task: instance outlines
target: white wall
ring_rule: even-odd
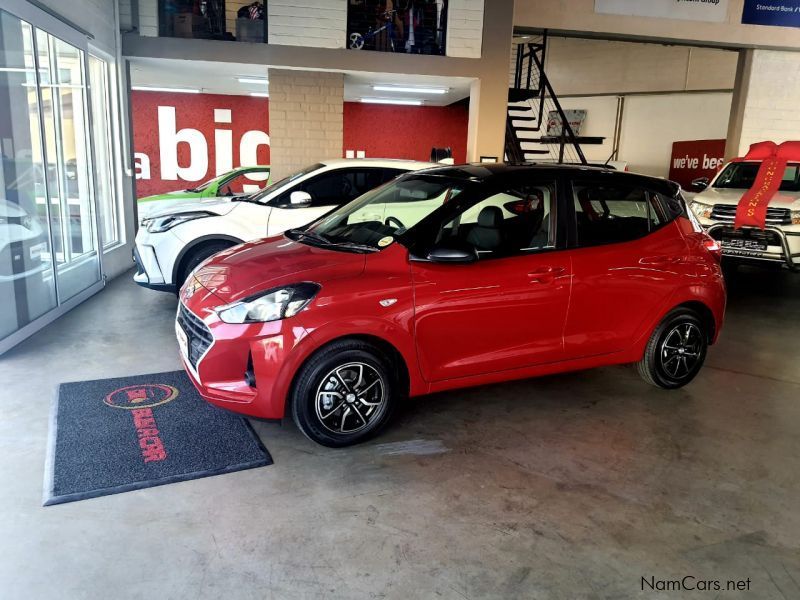
[[[619,158],[629,162],[630,171],[664,177],[668,175],[672,143],[679,140],[726,139],[732,97],[731,93],[706,93],[686,94],[677,94],[630,96],[626,98],[622,126]]]
[[[800,113],[797,108],[800,95],[800,53],[757,50],[753,50],[752,61],[749,79],[744,100],[745,104],[741,128],[741,135],[738,155],[743,155],[752,143],[769,140],[779,143],[790,140],[800,140]]]
[[[551,37],[548,42],[545,70],[552,85],[558,95],[676,91],[693,90],[723,90],[732,89],[734,85],[738,53],[731,51],[683,46],[668,46],[656,44],[586,39]]]
[[[268,16],[268,35],[270,44],[306,46],[328,48],[344,48],[347,28],[347,0],[269,0],[267,4]]]
[[[613,139],[617,113],[618,96],[598,96],[596,97],[568,98],[561,98],[562,108],[579,110],[583,109],[587,110],[587,116],[580,133],[583,136],[590,136],[605,137],[604,143],[597,145],[583,145],[582,149],[587,159],[591,162],[604,162],[609,159],[613,150]]]
[[[482,49],[484,9],[484,0],[450,0],[448,7],[446,39],[446,56],[473,58],[480,58]]]

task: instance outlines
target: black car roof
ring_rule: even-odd
[[[576,164],[552,163],[511,164],[503,163],[467,163],[469,164],[435,167],[412,173],[438,176],[456,179],[490,183],[497,183],[505,177],[526,173],[548,174],[552,176],[562,175],[566,173],[573,178],[609,178],[613,180],[618,180],[622,179],[627,182],[645,185],[661,193],[669,195],[675,195],[681,187],[676,183],[665,179],[632,173],[624,172],[602,167]]]

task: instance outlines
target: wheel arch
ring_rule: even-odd
[[[682,303],[674,307],[670,312],[675,309],[686,308],[698,314],[705,327],[707,328],[707,340],[710,345],[716,339],[717,327],[716,320],[710,307],[704,303],[698,300],[690,300]]]
[[[193,240],[182,248],[173,265],[172,274],[172,282],[177,285],[178,277],[182,270],[188,257],[195,251],[200,248],[211,243],[225,242],[232,246],[244,243],[244,240],[231,236],[223,234],[214,234],[199,237]]]

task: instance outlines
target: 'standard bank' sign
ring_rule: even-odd
[[[595,12],[605,14],[652,17],[714,22],[724,22],[728,20],[728,14],[729,0],[595,0]]]

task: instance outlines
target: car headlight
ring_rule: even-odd
[[[690,207],[693,212],[698,218],[709,219],[713,209],[713,205],[705,204],[696,200],[693,200]]]
[[[318,284],[307,282],[266,291],[241,301],[219,307],[215,310],[220,319],[226,323],[237,324],[267,322],[292,317],[308,306],[321,288]]]
[[[166,231],[182,223],[206,217],[215,216],[211,213],[205,212],[188,212],[150,218],[146,218],[142,220],[141,225],[150,233],[157,233]]]

